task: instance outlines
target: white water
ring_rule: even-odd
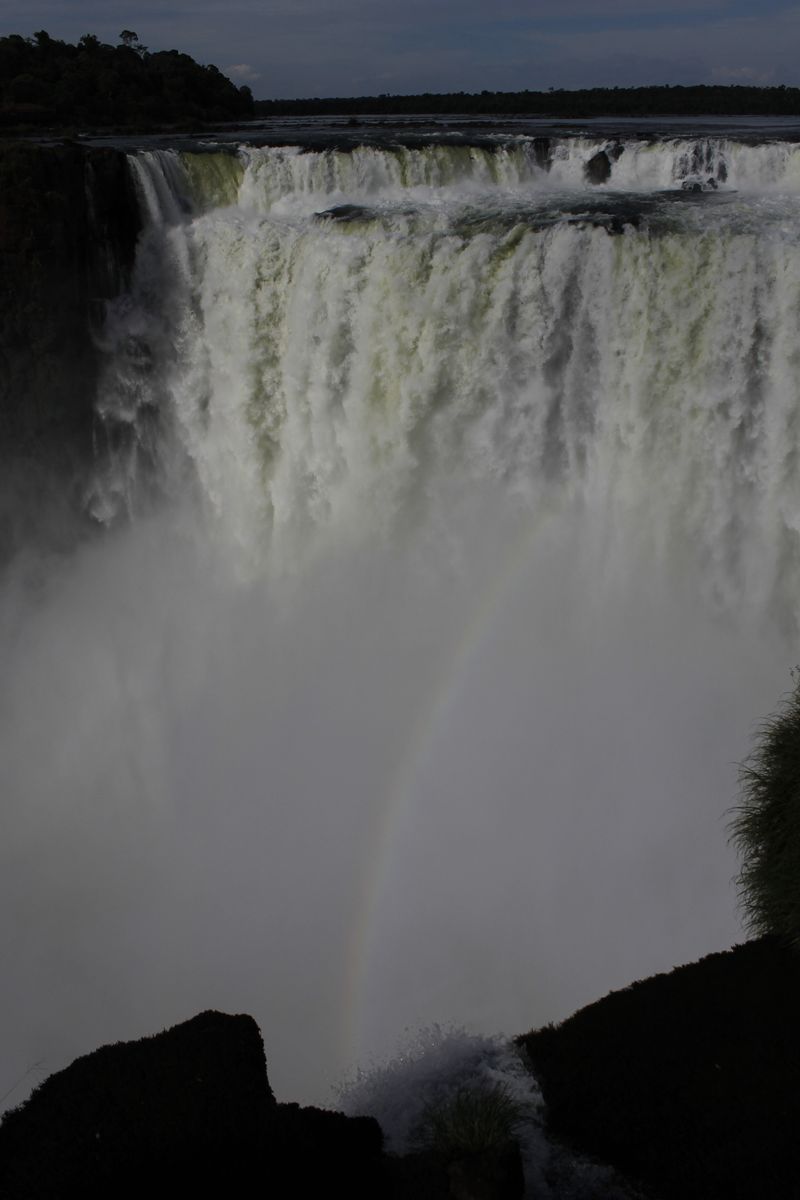
[[[433,200],[502,191],[509,193],[586,189],[585,165],[597,152],[612,150],[611,173],[605,189],[646,192],[679,188],[686,181],[713,179],[723,186],[751,193],[800,191],[800,147],[789,142],[750,144],[725,138],[679,139],[652,142],[633,138],[609,139],[578,137],[551,140],[550,162],[542,162],[534,143],[528,138],[511,139],[503,146],[432,145],[428,147],[387,149],[367,146],[348,151],[304,152],[296,147],[243,150],[247,171],[240,195],[241,202],[265,213],[288,201],[288,211],[303,211],[306,198],[351,198],[366,204],[376,199],[425,198]]]
[[[485,1094],[498,1089],[516,1105],[520,1118],[513,1131],[521,1146],[527,1195],[544,1200],[567,1196],[574,1200],[589,1200],[600,1195],[612,1200],[623,1194],[615,1185],[614,1175],[609,1169],[584,1160],[549,1141],[544,1128],[544,1104],[538,1085],[513,1047],[501,1038],[487,1038],[456,1029],[436,1028],[417,1030],[396,1056],[370,1072],[359,1072],[340,1090],[339,1105],[348,1115],[372,1115],[380,1122],[388,1152],[401,1154],[421,1148],[428,1111],[446,1108],[459,1093]]]
[[[86,501],[109,534],[68,561],[21,572],[2,597],[5,699],[0,732],[6,826],[0,852],[9,899],[0,918],[11,964],[1,1012],[11,1036],[0,1085],[44,1057],[49,1070],[104,1040],[147,1033],[210,1005],[252,1012],[263,1028],[272,1081],[280,1098],[330,1102],[329,1085],[366,1055],[390,1052],[403,1027],[455,1021],[482,1033],[526,1031],[637,977],[728,945],[739,936],[724,819],[752,726],[788,684],[799,609],[797,149],[789,144],[628,143],[601,189],[586,184],[582,164],[606,143],[559,143],[547,172],[530,147],[317,153],[243,149],[240,158],[145,152],[131,163],[148,217],[133,292],[109,313],[100,411],[118,450],[101,459]],[[696,177],[700,160],[733,194],[688,202],[650,196]],[[314,215],[346,203],[364,208],[343,221]],[[624,189],[640,194],[642,219],[635,228]]]

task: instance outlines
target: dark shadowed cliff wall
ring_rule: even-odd
[[[110,149],[91,149],[68,143],[53,145],[10,142],[0,144],[0,556],[4,557],[35,530],[47,528],[49,537],[61,538],[72,514],[80,510],[81,474],[92,448],[93,405],[98,371],[97,331],[101,328],[105,302],[123,288],[132,262],[139,228],[138,207],[123,153]]]

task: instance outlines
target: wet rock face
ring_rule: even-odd
[[[536,164],[545,171],[549,171],[552,163],[552,143],[550,138],[546,137],[538,137],[533,139],[533,151]]]
[[[594,154],[584,165],[584,174],[588,182],[594,185],[603,184],[607,182],[611,176],[613,163],[619,160],[624,151],[624,145],[618,142],[608,145],[603,149]]]
[[[92,149],[70,144],[45,146],[21,142],[0,143],[0,465],[4,481],[0,491],[0,556],[11,535],[8,513],[20,509],[20,495],[8,496],[9,489],[39,491],[53,473],[72,478],[79,471],[78,464],[91,455],[92,411],[98,373],[95,334],[102,321],[104,302],[122,291],[132,264],[140,225],[138,205],[124,154],[112,149]]]
[[[594,185],[603,184],[610,178],[612,168],[609,154],[604,150],[600,150],[584,163],[584,172],[588,182]]]
[[[102,302],[117,294],[131,265],[139,228],[138,208],[123,153],[108,149],[89,150],[75,145],[41,146],[14,142],[0,147],[0,410],[4,447],[24,448],[41,441],[57,426],[62,434],[83,427],[91,410],[94,358],[92,332],[102,318]]]

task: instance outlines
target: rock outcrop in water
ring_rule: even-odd
[[[0,462],[3,480],[0,496],[0,555],[23,539],[34,499],[40,505],[43,491],[53,490],[53,507],[63,509],[65,494],[75,487],[92,452],[92,427],[99,359],[94,337],[102,322],[105,301],[120,293],[132,264],[140,225],[139,209],[124,154],[112,149],[83,147],[67,143],[47,146],[13,142],[0,145]]]
[[[584,170],[587,181],[593,185],[604,184],[610,179],[612,171],[612,164],[620,158],[624,150],[622,145],[615,143],[597,152],[588,159],[585,165]]]
[[[610,177],[612,168],[610,158],[605,150],[601,150],[596,153],[586,162],[584,170],[588,182],[595,185],[606,183]]]

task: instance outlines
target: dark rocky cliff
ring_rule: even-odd
[[[347,1196],[348,1200],[419,1199],[419,1190],[408,1191],[383,1151],[383,1134],[374,1119],[276,1102],[269,1083],[261,1034],[250,1016],[206,1012],[155,1036],[100,1048],[44,1081],[25,1104],[0,1119],[0,1195],[5,1200],[108,1200],[139,1200],[143,1196],[210,1198]],[[433,1200],[448,1196],[445,1191],[429,1193]]]
[[[527,1052],[543,1089],[550,1132],[578,1151],[606,1162],[640,1183],[653,1200],[749,1200],[757,1196],[777,1200],[796,1200],[800,1195],[797,1155],[797,1132],[800,1119],[800,954],[766,937],[631,985],[586,1007],[561,1024],[538,1030],[517,1039]]]
[[[136,197],[123,152],[108,148],[87,148],[71,143],[43,145],[26,142],[0,142],[0,558],[45,521],[55,535],[80,508],[80,493],[92,447],[93,406],[99,367],[95,336],[103,319],[104,303],[123,288],[132,265],[140,223]]]

